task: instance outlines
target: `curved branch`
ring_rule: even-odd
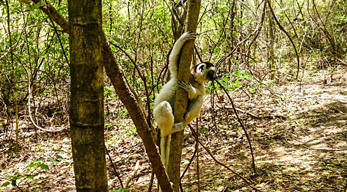
[[[232,99],[223,85],[218,81],[216,81],[218,85],[222,88],[227,95],[232,105],[232,107],[239,123],[241,126],[244,132],[246,137],[249,144],[250,149],[252,158],[252,167],[255,174],[256,172],[255,163],[253,150],[251,141],[246,129],[243,124],[240,118],[239,117],[235,107]]]
[[[151,112],[150,101],[148,88],[146,79],[139,68],[136,61],[124,50],[119,46],[114,43],[110,42],[108,42],[112,45],[116,47],[120,50],[128,57],[135,67],[135,68],[138,73],[140,77],[143,82],[145,90],[146,95],[148,112],[147,121],[148,124],[151,128],[151,119],[150,121]]]
[[[275,21],[279,27],[285,34],[289,39],[291,43],[292,44],[296,54],[297,60],[297,70],[296,79],[298,80],[299,73],[300,69],[300,61],[298,52],[294,43],[291,37],[290,36],[279,22],[275,15],[275,14],[271,6],[270,0],[267,0],[267,2],[269,6],[271,12],[273,16]]]

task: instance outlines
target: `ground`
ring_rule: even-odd
[[[327,76],[330,72],[323,70],[318,70],[299,81],[291,81],[284,83],[271,84],[264,83],[256,94],[243,93],[237,94],[234,90],[232,97],[240,117],[251,139],[255,160],[255,173],[252,167],[251,155],[245,134],[236,118],[230,103],[226,96],[219,92],[212,109],[210,96],[206,100],[206,104],[199,123],[200,141],[212,154],[213,158],[200,144],[199,148],[198,165],[195,157],[191,162],[195,149],[195,142],[189,129],[185,131],[186,135],[182,160],[182,173],[187,168],[182,181],[183,191],[197,191],[199,184],[201,191],[254,191],[252,187],[265,191],[345,191],[347,186],[346,182],[347,174],[347,78],[344,67],[334,72],[334,76]],[[14,134],[0,130],[1,154],[1,162],[0,182],[2,191],[74,191],[73,166],[69,135],[67,131],[52,133],[41,131],[36,131],[31,125],[21,126],[20,133],[20,152],[13,152],[13,144]],[[119,189],[121,185],[116,175],[117,171],[124,185],[129,181],[128,190],[133,191],[147,191],[151,173],[150,167],[141,141],[129,117],[119,109],[119,102],[111,106],[111,114],[122,114],[122,119],[111,115],[107,116],[107,127],[105,133],[106,145],[109,153],[107,157],[108,176],[110,189]],[[250,181],[251,186],[234,174],[230,169]],[[197,164],[200,168],[197,175]],[[136,170],[136,163],[140,164]],[[155,182],[153,188],[157,187]]]

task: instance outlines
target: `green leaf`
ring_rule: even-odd
[[[127,192],[127,190],[123,188],[119,189],[115,189],[111,191],[113,192]]]
[[[25,174],[25,177],[29,179],[33,179],[33,176],[28,174]]]
[[[33,162],[31,162],[28,167],[31,168],[33,168],[35,165],[35,163]]]
[[[39,167],[46,170],[50,170],[49,169],[48,165],[42,163],[42,165],[41,163]]]
[[[61,162],[60,161],[55,159],[49,159],[46,161],[57,163]]]
[[[14,178],[11,180],[11,182],[12,186],[16,186],[16,180],[18,179]]]
[[[8,181],[4,183],[3,182],[2,187],[5,187],[9,185],[11,183]]]
[[[242,77],[240,76],[245,75],[245,72],[241,70],[239,71],[235,71],[234,74],[239,77]]]
[[[214,50],[214,53],[220,53],[221,49],[220,47],[216,47]]]
[[[41,1],[37,3],[33,6],[33,9],[37,9],[41,7],[45,6],[45,2]]]

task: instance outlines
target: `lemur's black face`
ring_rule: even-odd
[[[205,81],[205,82],[210,80],[211,81],[215,80],[216,78],[215,69],[212,63],[208,62],[203,62],[205,63],[201,63],[195,66],[194,74],[195,78],[199,79],[200,80]]]

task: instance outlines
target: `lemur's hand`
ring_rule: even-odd
[[[196,38],[197,36],[197,34],[192,32],[187,32],[183,34],[182,37],[183,39],[187,40],[191,40]]]
[[[179,86],[188,92],[191,90],[191,86],[193,86],[189,83],[187,83],[183,81],[179,81],[178,84]]]

